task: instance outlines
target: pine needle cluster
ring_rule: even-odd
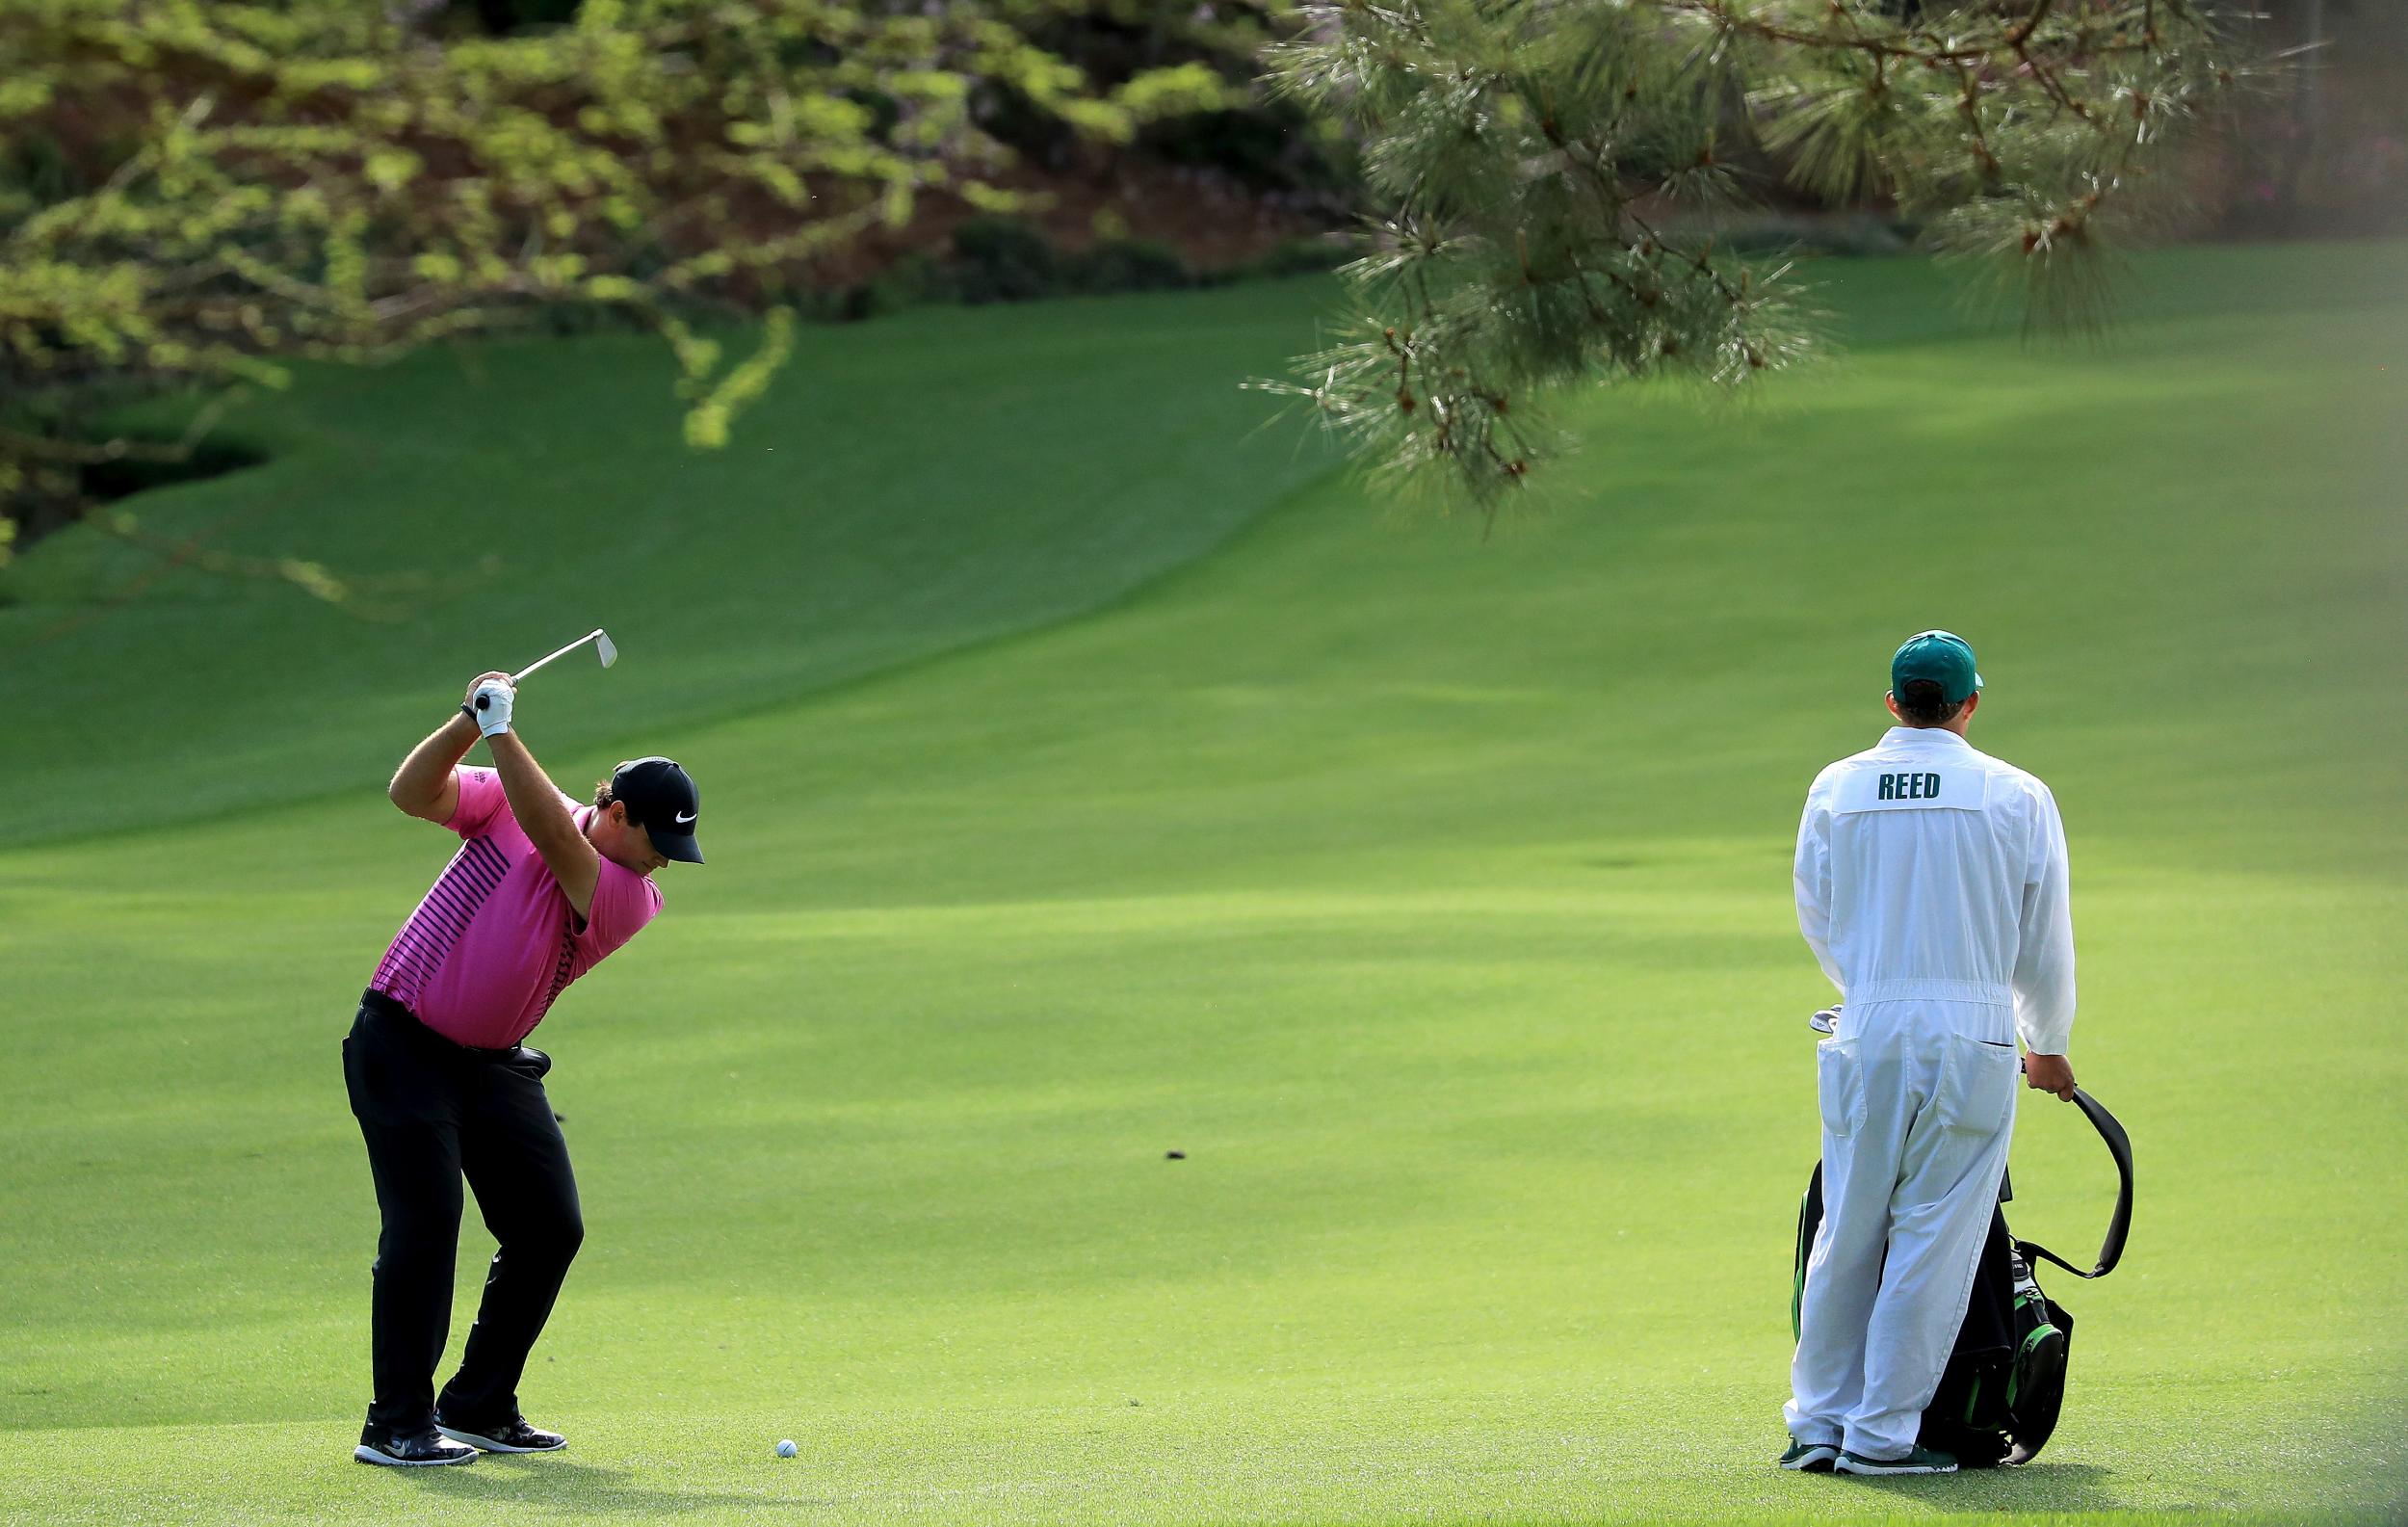
[[[1298,359],[1293,381],[1263,384],[1300,399],[1379,473],[1445,486],[1490,510],[1558,444],[1536,403],[1562,384],[1687,374],[1736,390],[1809,357],[1821,343],[1790,263],[1718,248],[1709,228],[1721,216],[1785,196],[1893,207],[1940,250],[1981,259],[2020,293],[2034,323],[2082,327],[2104,317],[2107,254],[2180,209],[2174,148],[2213,99],[2258,72],[2216,12],[2187,0],[1344,0],[1306,8],[1304,35],[1269,52],[1271,87],[1358,135],[1376,218],[1345,276],[1357,307],[1339,343]]]

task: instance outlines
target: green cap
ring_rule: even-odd
[[[1957,704],[1984,687],[1976,669],[1974,651],[1962,638],[1943,630],[1929,630],[1909,638],[1896,652],[1891,669],[1892,694],[1901,693],[1910,681],[1930,680],[1939,684],[1944,704]]]

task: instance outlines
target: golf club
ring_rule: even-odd
[[[615,645],[602,628],[596,629],[534,663],[511,676],[513,686],[523,681],[526,677],[563,656],[589,644],[595,645],[601,667],[608,669],[615,664],[617,653]]]

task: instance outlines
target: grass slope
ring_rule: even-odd
[[[2400,1096],[2408,729],[2395,706],[2402,585],[2401,303],[2331,301],[2396,250],[2194,255],[2159,267],[2160,289],[2249,293],[2074,355],[1991,339],[1915,344],[1912,327],[1734,430],[1669,398],[1595,403],[1567,503],[1483,544],[1468,527],[1397,522],[1337,482],[1305,492],[1215,556],[1101,616],[715,725],[643,726],[545,754],[573,777],[636,746],[674,745],[710,790],[712,864],[667,880],[669,913],[545,1026],[591,1232],[525,1398],[577,1438],[568,1456],[400,1478],[347,1462],[363,1378],[372,1203],[335,1063],[349,997],[444,852],[364,785],[286,810],[0,855],[0,1515],[31,1521],[955,1521],[1886,1519],[1961,1513],[2391,1517],[2404,1497],[2396,1382],[2408,1345]],[[1974,636],[1992,690],[1976,737],[2055,784],[2074,838],[2085,1010],[2076,1059],[2136,1138],[2143,1198],[2126,1268],[2096,1287],[2051,1281],[2082,1321],[2068,1421],[2042,1464],[2014,1476],[1861,1484],[1775,1472],[1791,1219],[1814,1145],[1806,1010],[1825,993],[1790,927],[1785,867],[1798,797],[1815,767],[1875,734],[1882,661],[1899,632],[1942,620]],[[2072,1252],[2104,1223],[2107,1164],[2070,1110],[2028,1104],[2017,1158],[2017,1229]],[[1919,272],[1864,267],[1841,300],[1870,308]],[[523,718],[538,748],[585,698],[563,689]]]
[[[622,737],[648,717],[692,722],[772,705],[885,668],[1096,607],[1205,552],[1328,463],[1296,431],[1258,431],[1264,401],[1236,385],[1311,344],[1326,284],[1308,280],[1201,295],[916,313],[871,326],[807,329],[792,363],[720,453],[683,450],[667,351],[637,335],[514,341],[420,354],[380,371],[312,371],[296,393],[235,413],[232,428],[271,459],[265,466],[143,496],[135,505],[149,530],[226,554],[310,557],[362,582],[373,623],[280,584],[207,576],[88,529],[47,540],[0,581],[0,709],[35,714],[69,694],[97,749],[9,750],[31,789],[0,809],[0,842],[153,825],[339,790],[384,764],[384,736],[414,724],[480,669],[519,667],[598,623],[610,627],[627,657],[605,690],[588,670],[544,675],[564,698],[554,746]]]

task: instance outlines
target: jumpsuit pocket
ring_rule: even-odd
[[[1997,1044],[1951,1033],[1948,1038],[1934,1111],[1941,1128],[1953,1133],[1987,1137],[2007,1126],[2013,1116],[2014,1091],[2020,1067],[2016,1046],[2011,1042]]]
[[[1867,1096],[1855,1039],[1823,1040],[1817,1045],[1819,1104],[1824,1130],[1836,1138],[1850,1138],[1863,1128],[1867,1118]]]

